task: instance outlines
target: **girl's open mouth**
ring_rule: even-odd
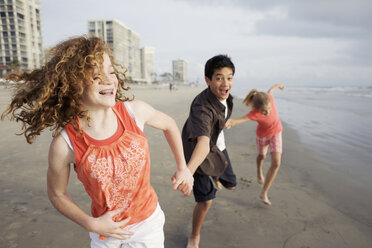
[[[113,95],[113,91],[114,93],[113,89],[109,89],[111,90],[103,90],[99,92],[99,94],[104,95]]]

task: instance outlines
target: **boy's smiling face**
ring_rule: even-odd
[[[218,100],[222,101],[228,98],[233,84],[233,71],[231,68],[227,67],[222,67],[224,68],[216,69],[212,76],[212,77],[211,81],[208,77],[205,77],[206,82],[207,84],[210,88],[212,92],[217,98]]]

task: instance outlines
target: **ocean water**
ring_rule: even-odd
[[[334,168],[346,172],[351,176],[364,180],[372,185],[372,87],[287,87],[282,91],[278,89],[273,93],[281,120],[299,133],[301,142],[324,157],[332,161]],[[250,89],[237,88],[231,93],[239,98],[244,98]],[[268,89],[258,89],[264,91]]]

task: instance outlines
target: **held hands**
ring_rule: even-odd
[[[184,167],[183,169],[179,170],[172,176],[171,181],[172,179],[173,188],[174,190],[178,190],[182,192],[184,195],[185,196],[189,196],[191,193],[193,186],[194,179],[192,174],[188,167]]]
[[[124,240],[131,237],[133,234],[133,232],[128,231],[121,228],[123,226],[127,224],[131,218],[131,217],[125,219],[119,222],[115,222],[113,219],[114,216],[119,214],[124,210],[122,209],[117,209],[115,210],[106,212],[105,214],[97,218],[92,219],[94,220],[93,221],[92,225],[91,223],[92,229],[88,231],[92,231],[106,237],[113,237],[119,239]]]

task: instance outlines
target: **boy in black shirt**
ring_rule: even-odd
[[[233,106],[232,97],[230,93],[233,83],[233,78],[235,71],[234,65],[229,57],[225,55],[218,55],[206,61],[205,70],[205,78],[208,88],[196,96],[190,107],[190,113],[182,131],[182,137],[186,161],[190,170],[194,175],[194,185],[193,190],[195,199],[197,203],[194,209],[193,215],[192,232],[188,240],[187,248],[194,248],[199,247],[200,237],[200,231],[206,215],[216,195],[216,190],[215,183],[221,184],[228,189],[234,189],[236,185],[236,177],[232,169],[226,148],[223,130],[226,121],[231,115]]]

